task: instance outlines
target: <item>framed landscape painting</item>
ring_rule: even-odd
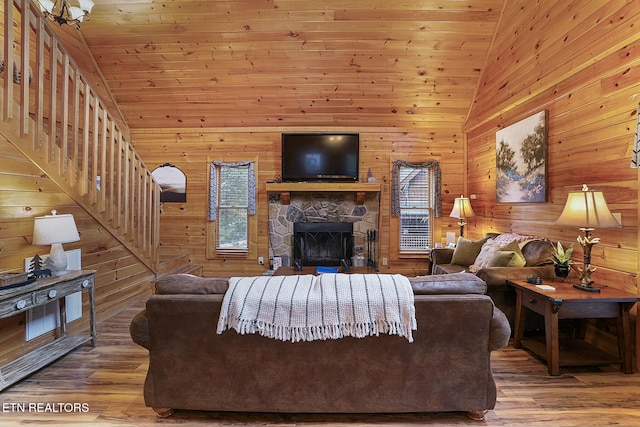
[[[165,163],[152,171],[152,175],[157,182],[161,186],[160,202],[186,202],[186,176],[180,169],[169,163]]]
[[[547,116],[547,111],[542,111],[496,132],[496,197],[498,203],[521,203],[546,202]]]

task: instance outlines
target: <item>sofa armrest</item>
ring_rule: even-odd
[[[132,320],[129,328],[131,337],[133,342],[149,350],[150,348],[149,324],[146,309],[139,312]]]
[[[450,264],[453,256],[454,249],[448,248],[435,248],[430,251],[430,256],[432,267],[432,272],[434,271],[433,266],[437,265]]]
[[[228,288],[228,282],[229,278],[225,277],[201,277],[189,274],[180,273],[164,276],[155,282],[155,293],[158,294],[224,294]]]
[[[495,307],[493,312],[493,316],[491,322],[491,328],[489,340],[489,351],[495,351],[507,346],[511,335],[511,327],[505,314],[499,309]]]
[[[526,267],[487,267],[479,269],[476,273],[478,277],[486,282],[488,287],[506,284],[507,280],[515,279],[524,280],[530,276],[539,277],[550,280],[554,277],[554,269],[552,265],[546,265],[548,266]]]

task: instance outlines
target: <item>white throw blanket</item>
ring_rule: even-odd
[[[233,327],[239,334],[256,333],[266,337],[293,342],[342,338],[346,336],[361,337],[384,334],[403,336],[413,343],[412,330],[417,329],[413,292],[409,279],[401,275],[379,274],[324,274],[320,275],[236,277],[230,279],[230,285],[224,297],[217,328],[217,334]]]

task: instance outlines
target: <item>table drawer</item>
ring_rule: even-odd
[[[7,299],[3,301],[0,307],[0,318],[8,317],[17,314],[35,306],[35,293],[29,293]]]
[[[35,302],[38,303],[45,303],[48,301],[53,301],[65,296],[81,291],[93,284],[93,279],[85,278],[61,283],[36,291]]]
[[[545,304],[548,304],[548,298],[535,294],[535,293],[523,291],[522,299],[522,305],[528,309],[532,311],[540,314],[544,314],[545,310]]]

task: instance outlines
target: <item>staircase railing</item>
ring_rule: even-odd
[[[157,270],[158,258],[160,203],[160,189],[151,174],[79,69],[57,38],[32,0],[1,0],[4,4],[2,42],[0,50],[0,112],[2,120],[0,127],[2,134],[43,171],[117,239],[153,271]]]

